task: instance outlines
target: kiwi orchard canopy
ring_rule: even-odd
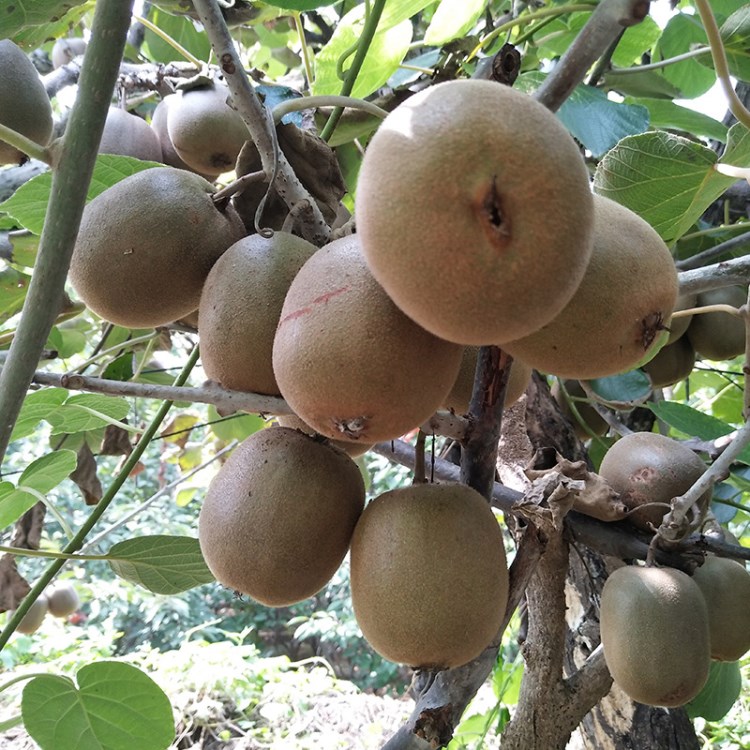
[[[577,290],[592,251],[593,202],[584,161],[574,141],[552,113],[525,94],[489,81],[459,80],[436,85],[410,98],[387,117],[367,148],[358,182],[356,216],[367,262],[376,279],[406,315],[435,335],[457,343],[477,345],[500,344],[534,332],[558,314]]]

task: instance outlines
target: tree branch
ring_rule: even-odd
[[[733,252],[744,249],[750,245],[750,232],[745,232],[688,258],[676,262],[676,266],[679,271],[683,271],[700,268],[717,259],[726,253]]]
[[[719,262],[712,265],[690,270],[681,271],[678,276],[679,280],[679,294],[689,294],[707,291],[718,288],[735,285],[744,285],[750,283],[750,255]]]

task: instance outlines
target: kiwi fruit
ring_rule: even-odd
[[[216,83],[179,92],[175,95],[178,99],[167,108],[167,130],[173,147],[179,157],[195,171],[213,176],[233,170],[240,151],[250,136],[248,129],[241,117],[228,103],[230,95],[227,85]]]
[[[468,414],[474,381],[479,351],[479,347],[466,346],[464,350],[458,375],[452,389],[445,400],[443,406],[457,414]],[[517,401],[526,390],[531,379],[532,369],[519,360],[513,360],[508,378],[504,400],[504,406],[508,407]]]
[[[631,522],[645,530],[650,530],[649,524],[659,526],[672,499],[685,493],[706,470],[706,465],[694,452],[678,441],[656,433],[634,432],[619,439],[607,452],[600,466],[599,473],[620,496],[620,500],[630,509],[640,508],[628,517]],[[699,499],[701,505],[709,503],[712,495],[710,488]],[[665,504],[641,508],[646,503],[660,503]]]
[[[625,566],[614,571],[606,581],[601,594],[600,616],[601,638],[606,663],[615,682],[632,700],[649,705],[671,707],[684,705],[698,694],[707,680],[710,664],[708,615],[707,608],[699,587],[688,575],[678,570],[667,568]]]
[[[99,153],[106,154],[114,154],[133,157],[142,160],[158,162],[162,162],[162,149],[156,134],[143,119],[124,110],[116,107],[110,107],[106,120],[99,147]]]
[[[730,559],[711,556],[707,556],[704,562],[693,574],[693,579],[700,589],[707,604],[711,651],[711,658],[723,661],[737,661],[750,649],[750,574],[741,563]]]
[[[163,98],[155,108],[153,112],[150,126],[158,138],[161,148],[162,156],[161,161],[168,165],[173,167],[190,171],[196,171],[184,162],[176,152],[169,136],[167,123],[169,107],[178,100],[178,95],[172,94]],[[217,175],[204,175],[205,178],[210,179]]]
[[[46,594],[42,594],[34,601],[17,626],[16,631],[23,634],[32,634],[40,627],[48,611],[48,602]]]
[[[360,248],[359,235],[351,235],[336,240],[317,251],[303,266],[292,282],[284,303],[273,347],[273,368],[281,393],[294,412],[317,432],[331,439],[360,440],[369,444],[398,437],[426,420],[440,407],[456,379],[462,354],[462,347],[437,338],[420,327],[399,310],[369,272]]]
[[[343,451],[352,458],[357,458],[365,454],[374,445],[360,442],[337,440],[331,440],[332,444],[337,448]],[[319,434],[296,415],[280,415],[275,418],[278,425],[282,427],[286,427],[299,430],[311,436],[316,436]]]
[[[269,239],[255,233],[240,240],[229,248],[217,261],[207,277],[201,297],[198,316],[202,363],[207,376],[229,389],[280,396],[272,365],[273,342],[287,290],[298,271],[318,248],[301,238],[286,232],[275,232]]]
[[[76,37],[64,38],[56,40],[52,48],[50,57],[54,70],[70,62],[76,57],[85,54],[87,43],[83,38]]]
[[[594,250],[580,286],[562,312],[544,327],[527,337],[505,344],[505,349],[534,368],[566,378],[588,379],[608,376],[633,368],[650,352],[666,342],[666,335],[660,335],[673,311],[678,289],[677,273],[669,249],[652,227],[631,210],[605,197],[594,195]]]
[[[725,312],[713,312],[702,314],[694,314],[686,333],[696,353],[704,358],[716,361],[726,360],[742,354],[745,350],[745,326],[741,318]],[[747,303],[747,287],[731,286],[700,293],[697,297],[697,308],[711,305],[724,304],[737,308]]]
[[[251,435],[236,448],[211,483],[200,512],[198,531],[200,546],[209,569],[220,583],[247,595],[267,606],[285,606],[314,595],[333,575],[346,555],[355,525],[363,509],[365,493],[363,478],[357,465],[343,452],[296,430],[282,427],[271,427]]]
[[[168,167],[160,167],[142,171],[127,177],[94,198],[85,208],[70,267],[70,280],[83,302],[103,319],[128,328],[145,328],[166,324],[190,313],[198,307],[203,284],[213,264],[224,251],[245,234],[244,224],[230,205],[221,210],[212,200],[213,186],[198,175]]]
[[[685,334],[693,317],[691,314],[676,318],[671,318],[667,326],[669,329],[669,335],[667,340],[667,344],[673,343]],[[697,301],[697,294],[680,294],[677,298],[673,312],[690,309],[696,307]]]
[[[573,431],[580,440],[584,441],[590,439],[592,435],[599,436],[605,435],[609,429],[609,425],[592,404],[582,401],[575,400],[575,406],[584,424],[575,416],[562,390],[559,380],[555,380],[550,390],[553,397],[557,402],[563,414],[573,427]],[[567,379],[563,384],[570,397],[584,399],[589,398],[578,379]]]
[[[653,387],[660,388],[671,386],[685,379],[692,373],[696,359],[696,354],[687,336],[682,336],[672,343],[665,346],[648,362],[641,367],[650,377]]]
[[[406,100],[388,115],[368,145],[358,177],[355,212],[366,259],[375,278],[407,316],[437,336],[466,345],[500,344],[526,336],[544,325],[563,309],[580,283],[590,257],[593,208],[587,170],[576,143],[553,114],[529,96],[506,86],[483,80],[457,80],[433,85]]]
[[[473,489],[461,484],[421,484],[389,491],[379,496],[367,506],[355,528],[351,549],[351,593],[355,616],[366,639],[379,654],[392,661],[423,669],[441,669],[459,666],[478,656],[498,633],[507,606],[508,592],[508,575],[501,529],[486,500]]]
[[[51,104],[35,67],[22,50],[10,40],[4,38],[0,43],[0,124],[8,127],[42,146],[48,146],[53,134],[53,124]],[[0,141],[0,164],[19,164],[29,159],[25,154],[6,143]]]
[[[57,583],[47,594],[48,612],[55,617],[66,617],[76,611],[81,603],[77,592],[74,586],[69,583]]]

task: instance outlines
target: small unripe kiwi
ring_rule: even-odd
[[[220,583],[247,595],[267,606],[285,606],[313,595],[332,577],[346,555],[354,528],[364,505],[364,483],[358,466],[343,452],[296,430],[282,427],[272,427],[253,434],[237,447],[211,483],[200,512],[198,533],[201,548],[208,567]]]
[[[108,113],[99,147],[99,153],[123,155],[148,161],[162,162],[161,146],[155,133],[143,119],[117,107],[110,107]]]
[[[605,660],[615,683],[633,700],[649,705],[672,707],[684,705],[698,694],[707,680],[710,666],[708,617],[706,604],[698,586],[687,574],[675,569],[627,566],[615,570],[606,581],[602,591],[600,610],[601,637]]]
[[[674,342],[663,347],[650,361],[643,365],[642,369],[648,374],[654,387],[659,388],[671,386],[687,378],[692,373],[696,359],[696,354],[687,336],[682,336]]]
[[[211,270],[204,285],[198,314],[202,364],[208,377],[230,389],[280,396],[272,365],[273,342],[287,291],[298,271],[318,248],[301,238],[286,232],[275,232],[269,239],[257,234],[243,238],[233,245],[220,257]]]
[[[581,280],[591,254],[592,202],[587,171],[577,145],[555,116],[529,96],[504,85],[482,80],[456,80],[428,87],[393,110],[369,143],[358,178],[355,213],[365,255],[374,276],[405,314],[438,337],[468,345],[499,344],[528,335],[552,319],[570,299]],[[540,221],[539,207],[543,205],[544,221]]]
[[[591,434],[598,436],[606,434],[609,429],[609,425],[592,404],[582,401],[575,401],[575,406],[581,418],[585,424],[585,427],[573,413],[562,391],[559,381],[556,379],[551,388],[551,393],[559,405],[563,414],[573,426],[573,430],[580,440],[587,440],[591,438]],[[579,380],[575,379],[566,379],[564,383],[565,389],[571,397],[584,399],[588,397]]]
[[[421,328],[399,310],[372,276],[361,253],[358,234],[336,240],[321,248],[302,267],[289,288],[284,304],[273,347],[273,369],[282,395],[296,414],[319,433],[333,439],[360,440],[368,444],[398,437],[427,420],[440,406],[456,379],[463,347],[439,339]]]
[[[81,603],[77,592],[74,586],[70,583],[57,583],[47,594],[48,608],[50,614],[56,617],[66,617],[76,611]]]
[[[706,465],[694,452],[678,441],[656,433],[634,432],[621,438],[609,449],[601,463],[599,473],[620,496],[620,500],[631,510],[648,503],[659,503],[664,504],[641,508],[629,516],[630,521],[644,530],[649,530],[649,525],[659,526],[671,500],[687,491],[706,470]],[[709,503],[713,492],[709,489],[699,498],[699,505]]]
[[[745,326],[741,318],[725,312],[694,314],[687,331],[687,335],[696,353],[707,359],[718,361],[729,359],[743,353],[745,349]],[[747,289],[739,286],[731,286],[700,293],[697,298],[697,307],[705,307],[711,305],[723,304],[738,308],[747,302]]]
[[[351,591],[355,615],[365,637],[377,652],[389,660],[419,668],[439,669],[459,666],[478,656],[497,634],[507,605],[508,577],[501,529],[486,500],[475,490],[460,484],[421,484],[385,492],[370,503],[359,520],[352,539],[351,556]]]
[[[741,563],[730,559],[711,556],[707,556],[703,564],[693,573],[693,579],[699,587],[707,603],[712,658],[724,661],[737,661],[750,649],[750,574]]]
[[[76,291],[89,308],[106,320],[130,328],[145,328],[169,323],[191,313],[198,307],[202,286],[213,264],[226,249],[245,234],[241,219],[230,206],[219,210],[212,200],[213,186],[198,175],[168,167],[145,170],[129,176],[97,196],[85,207],[70,269],[70,279]]]
[[[84,54],[87,47],[87,42],[82,38],[76,36],[71,38],[65,38],[56,40],[52,48],[50,57],[54,68],[56,69],[70,62],[76,57]]]
[[[678,290],[677,272],[669,249],[652,227],[631,210],[601,196],[594,196],[594,250],[582,281],[569,303],[553,320],[526,338],[507,343],[504,348],[536,369],[566,378],[587,379],[609,376],[632,368],[666,341],[666,322],[672,313]]]
[[[34,601],[18,625],[15,631],[24,634],[32,634],[40,627],[48,611],[48,601],[46,595],[42,594]]]
[[[47,146],[52,138],[53,124],[51,105],[47,94],[36,69],[24,52],[9,39],[2,39],[0,43],[0,124],[8,127],[42,146]],[[0,164],[17,164],[27,160],[26,155],[10,145],[0,141]]]

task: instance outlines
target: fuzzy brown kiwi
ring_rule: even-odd
[[[170,166],[181,169],[198,172],[185,163],[176,152],[169,136],[167,123],[168,117],[168,111],[171,106],[178,101],[178,96],[174,94],[170,94],[163,98],[156,107],[153,112],[150,126],[154,131],[159,141],[161,147],[162,155],[161,161]],[[216,175],[201,174],[209,181],[217,176]]]
[[[649,705],[672,707],[684,705],[698,694],[707,680],[710,665],[708,616],[706,604],[698,586],[688,575],[678,570],[666,568],[627,566],[615,570],[606,581],[601,595],[600,616],[601,637],[605,660],[615,683],[634,700]]]
[[[48,602],[46,594],[42,594],[35,600],[17,626],[16,631],[23,634],[32,634],[40,627],[48,611]]]
[[[209,273],[202,292],[198,315],[202,363],[208,377],[230,389],[280,396],[272,365],[273,341],[287,291],[298,271],[318,248],[301,238],[286,232],[276,232],[269,238],[256,234],[243,238],[229,248],[218,260]]]
[[[654,387],[659,388],[671,386],[685,379],[692,373],[696,359],[696,354],[687,336],[682,336],[674,342],[665,346],[647,363],[642,368],[649,376]]]
[[[504,348],[536,369],[566,378],[587,379],[609,376],[632,368],[666,341],[666,322],[672,314],[678,291],[677,273],[669,249],[652,227],[631,210],[601,196],[594,196],[594,250],[582,282],[564,310],[548,324],[526,338],[507,343]]]
[[[389,660],[419,668],[440,669],[458,666],[476,657],[497,634],[507,604],[508,576],[501,529],[486,500],[473,489],[461,484],[422,484],[397,489],[380,495],[368,505],[357,524],[351,546],[351,591],[355,615],[365,637],[377,652]]]
[[[25,136],[41,146],[47,146],[52,138],[53,130],[52,111],[50,101],[36,69],[24,52],[10,40],[4,38],[0,43],[0,123]],[[27,160],[27,156],[12,146],[0,141],[0,164],[17,164]]]
[[[559,313],[578,287],[590,258],[593,211],[588,174],[577,145],[554,115],[526,94],[490,81],[456,80],[429,87],[397,107],[382,124],[368,146],[358,178],[355,214],[367,261],[376,279],[404,312],[436,336],[467,345],[500,344],[533,333]],[[544,221],[540,220],[539,206],[544,206]]]
[[[232,207],[218,208],[211,199],[214,187],[198,175],[168,167],[141,171],[122,180],[93,199],[85,208],[70,268],[70,279],[76,291],[89,308],[106,320],[130,328],[142,328],[166,324],[192,312],[198,307],[203,284],[213,264],[224,251],[245,234],[244,225]]]
[[[117,107],[110,107],[108,113],[99,147],[99,153],[124,155],[148,161],[162,162],[162,151],[161,146],[155,133],[143,119]]]
[[[295,413],[316,431],[328,438],[358,440],[369,443],[396,438],[425,421],[438,409],[456,379],[463,347],[439,339],[421,328],[399,310],[369,272],[361,252],[358,234],[336,240],[323,247],[306,262],[293,281],[285,300],[273,347],[273,368],[281,393]]]
[[[48,611],[52,616],[59,617],[66,617],[76,611],[80,604],[80,599],[75,587],[71,583],[65,582],[56,584],[47,594]]]
[[[283,606],[305,599],[320,590],[336,571],[348,550],[354,528],[364,505],[364,482],[358,467],[347,455],[332,446],[293,429],[272,426],[253,434],[237,447],[211,483],[200,512],[198,531],[200,545],[207,565],[219,582],[268,606]]]
[[[696,353],[707,359],[718,361],[729,359],[743,353],[745,349],[745,326],[742,319],[725,312],[713,312],[694,315],[687,330],[687,335]],[[700,293],[697,298],[697,307],[721,304],[739,307],[747,302],[747,287],[732,286]]]

